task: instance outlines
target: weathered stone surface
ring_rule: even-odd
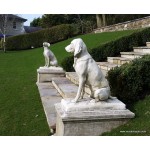
[[[72,82],[77,85],[79,84],[79,79],[76,73],[77,72],[66,72],[66,78],[70,80]]]
[[[46,72],[51,73],[52,71],[55,72],[55,71],[58,72],[58,71],[62,72],[63,70],[63,68],[61,67],[49,66],[51,67],[40,67],[38,71],[44,73]]]
[[[96,33],[106,32],[113,31],[117,31],[124,30],[133,29],[142,28],[149,27],[150,25],[150,16],[142,18],[141,18],[129,21],[124,22],[111,25],[99,28],[94,31]]]
[[[55,109],[54,104],[61,102],[62,97],[60,95],[57,91],[52,84],[53,83],[37,83],[37,84],[39,91],[41,99],[43,106],[46,116],[49,127],[55,124],[56,122],[56,113]]]
[[[37,78],[37,82],[41,83],[44,82],[51,82],[53,77],[64,77],[65,75],[65,73],[61,67],[39,67],[41,68],[37,69],[38,77]]]
[[[60,77],[62,78],[54,78],[53,77],[52,82],[54,86],[61,95],[63,98],[75,98],[76,94],[77,94],[78,86],[77,86],[71,82],[71,81],[66,78],[64,78]]]
[[[111,110],[107,109],[88,111],[80,111],[68,112],[64,111],[60,103],[55,105],[57,113],[56,133],[56,135],[61,136],[77,136],[81,135],[82,136],[84,135],[89,136],[93,136],[100,135],[105,132],[110,131],[110,130],[119,126],[126,123],[129,119],[134,117],[134,113],[133,113],[126,109],[120,110]]]
[[[116,68],[114,67],[121,66],[110,62],[97,62],[98,66],[103,70],[107,70],[108,71],[111,69]]]
[[[150,42],[146,42],[146,46],[150,48]]]
[[[120,101],[116,98],[112,99],[107,99],[109,100],[103,101],[95,102],[95,100],[90,98],[87,98],[83,99],[76,103],[72,103],[71,100],[73,99],[69,98],[67,99],[62,99],[61,104],[62,109],[67,113],[67,112],[71,112],[86,111],[91,111],[108,110],[125,110],[126,108],[125,104]]]
[[[133,47],[135,53],[136,52],[147,54],[150,54],[150,47]]]
[[[121,56],[121,57],[126,58],[132,59],[139,58],[140,58],[145,55],[144,53],[134,52],[120,52]]]
[[[79,80],[77,74],[74,72],[66,72],[66,78],[70,80],[72,82],[77,85],[79,85]],[[87,94],[91,94],[91,92],[88,85],[85,85],[85,91]],[[77,91],[76,90],[76,92],[77,92]],[[69,98],[69,97],[68,96],[68,98]]]
[[[133,59],[126,58],[118,57],[107,57],[107,61],[114,64],[121,65],[125,63],[128,63],[132,61]]]

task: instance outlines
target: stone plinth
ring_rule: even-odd
[[[52,67],[41,67],[38,69],[37,70],[37,75],[38,73],[37,77],[37,81],[38,83],[47,82],[51,82],[52,80],[52,78],[57,77],[64,77],[65,76],[65,72],[64,72],[63,68],[59,67],[54,67],[50,66]]]
[[[82,102],[74,103],[69,102],[72,100],[68,99],[62,100],[61,103],[55,104],[55,107],[57,112],[56,133],[57,136],[80,136],[78,135],[85,136],[95,136],[100,135],[105,132],[110,131],[112,129],[124,124],[129,120],[134,117],[134,113],[133,113],[127,109],[126,108],[125,104],[120,101],[119,100],[114,98],[115,99],[110,99],[107,101],[103,101],[95,103],[94,101],[90,99],[84,100]]]

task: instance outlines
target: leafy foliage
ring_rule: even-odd
[[[35,27],[39,26],[43,28],[49,28],[57,25],[66,24],[72,24],[76,25],[76,27],[82,32],[80,33],[85,33],[92,32],[93,29],[96,28],[96,18],[94,14],[45,14],[41,17],[43,18],[35,18],[30,24],[31,26],[35,26]]]
[[[115,39],[111,41],[99,46],[95,48],[92,48],[89,52],[94,59],[94,60],[98,62],[100,61],[104,61],[108,58],[106,57],[113,57],[121,54],[120,53],[120,52],[125,51],[132,51],[134,46],[143,46],[148,41],[150,41],[150,28],[145,28],[147,29],[143,29],[126,36],[120,37],[122,38]],[[69,58],[64,59],[62,65],[65,70],[68,71],[72,71],[72,64],[69,64],[68,63],[69,59],[71,59],[71,57]],[[69,67],[68,65],[69,65],[71,66]],[[65,64],[66,62],[66,66]]]
[[[111,89],[112,95],[114,95],[116,96],[124,102],[129,105],[132,105],[140,99],[144,98],[146,95],[150,94],[150,55],[147,55],[142,58],[133,60],[131,63],[122,65],[121,67],[116,67],[116,68],[109,71],[108,74],[108,78]]]
[[[47,41],[48,42],[52,43],[56,43],[56,42],[64,40],[75,35],[79,34],[79,31],[72,25],[67,24],[63,24],[51,28],[43,29],[43,30],[32,33],[26,34],[10,37],[9,36],[6,40],[6,49],[9,50],[15,50],[30,49],[32,47],[36,48],[37,47],[41,47],[43,42]]]

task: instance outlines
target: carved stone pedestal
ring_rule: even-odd
[[[101,134],[119,126],[126,123],[129,120],[135,116],[132,112],[127,109],[126,110],[125,104],[120,101],[117,99],[110,99],[106,101],[96,102],[95,104],[93,100],[89,99],[82,100],[82,102],[74,103],[70,103],[71,99],[64,99],[59,103],[55,104],[55,107],[57,112],[56,133],[57,136],[94,136],[101,135]]]
[[[37,70],[37,75],[38,73],[37,78],[37,83],[47,82],[51,82],[52,80],[52,78],[57,77],[64,77],[65,76],[65,72],[64,72],[63,68],[59,67],[54,67],[50,66],[52,67],[41,67],[38,69]]]

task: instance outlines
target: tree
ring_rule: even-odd
[[[106,14],[96,14],[97,26],[99,28],[103,27],[107,25],[107,18]]]
[[[0,31],[3,36],[3,49],[5,53],[6,51],[6,34],[7,26],[8,14],[1,14],[0,17]]]
[[[41,23],[42,27],[45,28],[50,28],[50,27],[58,25],[67,23],[65,16],[66,15],[60,14],[45,14],[42,16]]]
[[[3,42],[2,40],[3,44],[3,49],[5,53],[6,51],[6,41],[7,31],[9,30],[9,26],[7,25],[11,22],[10,21],[12,22],[15,21],[17,15],[9,14],[0,14],[0,33],[1,33],[3,37]]]
[[[31,22],[31,26],[41,26],[43,28],[50,28],[50,27],[62,24],[75,24],[77,28],[79,28],[81,31],[81,33],[85,33],[90,32],[96,27],[96,19],[94,14],[45,14],[41,17],[43,18],[39,18],[35,19]]]
[[[92,32],[95,27],[96,22],[95,17],[95,15],[91,15],[87,14],[89,15],[80,14],[75,15],[78,16],[74,18],[75,22],[74,23],[78,25],[80,29],[82,34],[85,33]]]
[[[32,22],[30,22],[30,26],[33,27],[41,27],[41,18],[34,18]]]

